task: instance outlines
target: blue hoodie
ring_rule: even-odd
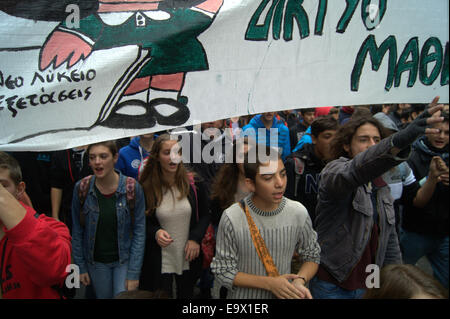
[[[282,158],[284,162],[286,158],[291,152],[289,130],[282,121],[280,121],[274,116],[272,125],[270,129],[277,129],[278,134],[276,135],[270,136],[270,130],[266,129],[261,119],[262,114],[258,114],[252,118],[248,125],[244,126],[243,131],[243,136],[249,136],[254,138],[258,143],[264,141],[264,137],[258,137],[258,129],[264,128],[266,130],[266,134],[265,141],[266,145],[274,147],[282,148]],[[278,136],[278,145],[274,145],[275,141],[273,140]]]
[[[138,170],[139,166],[143,159],[147,157],[149,154],[144,148],[140,146],[140,137],[136,137],[131,140],[130,144],[126,146],[121,148],[119,152],[119,157],[117,162],[115,168],[122,172],[123,175],[132,177],[136,179],[138,178]]]
[[[298,142],[293,151],[292,151],[293,153],[298,151],[302,149],[303,148],[305,144],[312,144],[311,131],[311,126],[309,126],[305,132],[305,133]]]

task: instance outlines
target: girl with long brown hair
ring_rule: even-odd
[[[141,282],[141,289],[152,290],[162,289],[172,296],[172,283],[175,276],[178,298],[184,299],[193,297],[193,287],[200,275],[202,262],[201,242],[210,221],[209,203],[203,183],[195,179],[194,175],[186,169],[181,160],[180,149],[177,141],[171,139],[169,134],[163,134],[158,137],[154,143],[140,180],[143,187],[147,203],[147,240]]]
[[[245,184],[245,176],[243,166],[243,157],[250,147],[248,137],[246,137],[240,140],[235,140],[233,144],[233,150],[232,154],[227,154],[226,163],[222,165],[218,172],[212,185],[211,198],[211,220],[213,225],[217,229],[223,211],[234,203],[245,197],[249,192]]]

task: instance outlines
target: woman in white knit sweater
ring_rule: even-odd
[[[193,297],[193,287],[200,274],[202,257],[200,245],[210,220],[209,203],[204,186],[201,182],[194,180],[194,176],[186,170],[177,151],[179,148],[176,140],[171,140],[169,134],[163,134],[155,140],[147,162],[140,179],[147,200],[147,242],[140,288],[146,290],[164,290],[172,297],[172,283],[174,277],[177,285],[177,298],[185,299]]]

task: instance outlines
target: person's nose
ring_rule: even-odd
[[[376,144],[377,144],[377,142],[374,138],[370,138],[369,143],[370,145],[368,146],[372,146]]]
[[[283,178],[282,176],[277,174],[275,177],[275,187],[278,188],[282,187],[283,183]]]

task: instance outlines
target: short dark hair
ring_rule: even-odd
[[[418,103],[414,104],[411,104],[410,111],[411,112],[413,112],[420,113],[424,111],[426,107],[426,104]]]
[[[104,146],[108,148],[114,157],[118,152],[116,143],[113,139],[112,141],[107,141],[91,144],[88,146],[87,151],[88,157],[90,152],[90,151],[93,146]]]
[[[311,135],[317,137],[323,132],[327,130],[337,130],[339,126],[339,125],[338,121],[333,117],[328,115],[326,116],[322,116],[315,119],[314,120],[311,125]]]
[[[343,125],[339,127],[330,145],[330,151],[332,155],[332,159],[337,159],[342,156],[346,156],[350,155],[344,150],[344,145],[350,145],[353,137],[356,132],[360,126],[367,124],[371,124],[375,126],[378,130],[382,139],[388,136],[387,132],[383,125],[377,120],[371,116],[362,116],[360,117],[352,118]]]
[[[330,109],[328,115],[331,115],[335,113],[339,113],[339,109],[338,107],[334,107]]]
[[[244,169],[245,177],[255,181],[258,170],[262,163],[266,163],[271,160],[277,159],[277,160],[281,158],[281,154],[276,148],[261,144],[258,144],[254,147],[250,148],[248,152],[244,155]],[[263,158],[260,158],[262,154]]]
[[[443,117],[443,122],[449,122],[449,112],[445,111],[442,111],[441,113],[441,117]]]
[[[299,110],[301,111],[300,112],[302,115],[309,112],[315,112],[315,108],[303,108]]]
[[[359,106],[355,106],[354,111],[351,116],[352,118],[363,117],[369,117],[373,115],[370,110],[370,109],[363,105],[357,105]]]
[[[9,171],[9,176],[16,186],[22,181],[22,172],[19,164],[17,160],[13,157],[5,152],[0,152],[0,168],[5,169]]]

